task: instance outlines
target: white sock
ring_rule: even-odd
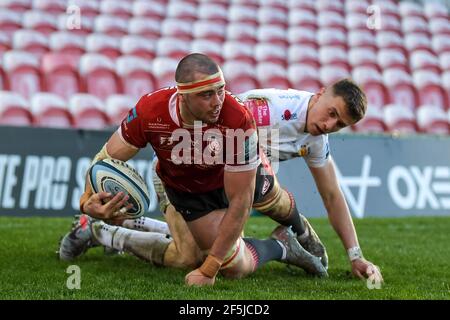
[[[170,234],[170,231],[167,223],[159,220],[146,217],[142,217],[132,220],[125,220],[122,225],[125,228],[142,231],[161,233],[166,234]]]
[[[115,249],[121,251],[123,251],[125,236],[128,232],[133,232],[135,231],[116,226],[112,226],[107,224],[102,224],[101,228],[96,231],[96,240],[101,244],[107,247]]]

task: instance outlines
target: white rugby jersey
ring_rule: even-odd
[[[278,159],[281,161],[290,159],[296,157],[303,157],[309,167],[321,167],[325,165],[329,157],[329,143],[327,134],[317,136],[313,136],[305,131],[307,110],[308,104],[313,94],[309,92],[290,89],[286,90],[276,89],[254,89],[238,95],[252,113],[254,117],[260,133],[260,144],[270,156],[272,161],[276,160],[278,151]],[[265,139],[261,131],[273,129],[278,130],[279,140],[278,144],[270,139]]]

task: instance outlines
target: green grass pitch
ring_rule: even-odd
[[[67,231],[72,220],[68,218],[18,218],[0,217],[0,299],[214,299],[303,299],[450,299],[450,218],[369,218],[354,221],[365,256],[380,266],[385,280],[384,286],[380,290],[368,289],[365,282],[352,277],[344,249],[326,219],[310,219],[327,247],[330,261],[329,279],[318,279],[309,277],[300,269],[292,271],[281,263],[271,262],[247,278],[239,280],[229,280],[219,277],[214,288],[188,288],[183,284],[186,271],[154,267],[130,255],[105,256],[102,248],[94,248],[72,263],[57,261],[55,252],[59,237]],[[275,225],[270,219],[263,217],[252,217],[246,225],[246,235],[264,238],[269,234]],[[67,289],[66,282],[70,275],[66,271],[71,264],[79,265],[81,272],[81,289]]]

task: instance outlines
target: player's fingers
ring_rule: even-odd
[[[108,198],[112,196],[112,194],[111,193],[102,191],[103,192],[100,192],[96,194],[98,198],[98,199],[102,200],[106,200]]]
[[[110,210],[115,211],[121,208],[120,207],[116,208],[118,203],[122,200],[125,196],[124,192],[120,192],[116,194],[110,201],[105,204],[105,207],[108,209],[112,209]]]
[[[126,207],[123,207],[121,208],[113,213],[113,217],[119,217],[127,213],[127,211],[128,211]]]
[[[364,280],[365,278],[363,274],[357,269],[354,269],[353,273],[359,278]]]

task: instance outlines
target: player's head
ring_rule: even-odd
[[[183,109],[188,118],[183,120],[192,121],[196,120],[208,123],[214,123],[218,120],[225,97],[225,82],[219,66],[212,59],[205,55],[197,53],[186,55],[179,63],[175,73],[175,79],[177,83],[177,87]]]
[[[364,117],[365,112],[367,108],[367,101],[364,91],[355,83],[349,79],[343,79],[338,81],[326,88],[322,88],[311,100],[308,111],[306,128],[309,133],[313,135],[317,135],[335,132],[343,128],[354,124]]]

